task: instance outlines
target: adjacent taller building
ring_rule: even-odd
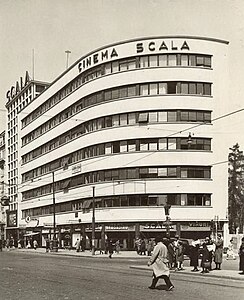
[[[18,204],[19,198],[17,193],[21,183],[20,176],[21,158],[19,152],[21,146],[18,142],[20,128],[18,126],[18,119],[22,114],[23,109],[33,101],[49,84],[33,80],[32,81],[27,71],[24,78],[20,77],[19,81],[9,89],[6,95],[7,100],[6,104],[7,114],[6,137],[6,159],[7,181],[7,192],[9,199],[9,208],[7,212],[7,237],[17,240],[18,236],[18,222],[17,218]]]
[[[211,220],[218,215],[219,225],[218,230],[224,234],[227,229],[227,211],[228,191],[227,186],[228,166],[226,162],[228,155],[228,145],[222,135],[217,135],[220,129],[216,119],[225,113],[224,101],[228,99],[228,67],[227,54],[228,42],[211,38],[187,36],[169,36],[165,37],[151,37],[121,42],[98,49],[82,57],[60,76],[37,98],[24,108],[19,115],[19,152],[21,182],[18,190],[20,198],[18,220],[23,235],[28,236],[36,235],[40,244],[44,244],[47,236],[53,236],[54,217],[60,244],[64,246],[81,236],[87,241],[91,236],[92,214],[92,203],[95,201],[96,242],[103,244],[106,237],[120,240],[125,249],[133,249],[136,236],[153,237],[159,232],[165,232],[165,213],[164,206],[171,205],[170,216],[172,224],[170,230],[172,235],[178,233],[183,238],[203,238],[211,233]],[[14,191],[10,194],[14,199],[15,195]]]

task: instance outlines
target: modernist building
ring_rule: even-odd
[[[5,165],[6,155],[6,150],[5,145],[6,147],[5,138],[5,131],[4,131],[0,133],[0,240],[1,239],[5,239],[6,237],[6,207],[1,204],[5,204],[1,202],[1,199],[7,195],[6,178],[6,169]]]
[[[42,244],[47,236],[53,233],[53,223],[55,218],[56,231],[61,244],[64,245],[80,236],[87,240],[91,238],[92,216],[92,205],[94,200],[95,206],[96,240],[103,243],[105,238],[120,239],[125,249],[133,249],[135,236],[154,237],[159,232],[165,232],[165,204],[171,205],[171,235],[179,234],[183,238],[203,238],[211,233],[210,222],[217,215],[219,222],[218,230],[223,233],[227,228],[227,189],[228,165],[220,162],[227,161],[228,149],[222,135],[218,135],[218,122],[214,120],[225,113],[225,108],[222,104],[228,96],[227,50],[229,42],[211,38],[184,36],[171,36],[169,37],[152,37],[126,41],[104,47],[82,57],[61,75],[34,101],[24,108],[20,117],[19,127],[22,131],[19,139],[20,147],[21,199],[18,220],[24,233],[30,235],[37,234]]]
[[[49,84],[33,80],[30,79],[28,72],[26,72],[24,80],[21,76],[19,81],[17,81],[15,85],[10,88],[6,95],[7,100],[6,104],[7,112],[6,137],[6,159],[7,181],[7,196],[9,197],[10,203],[9,208],[7,212],[7,237],[13,237],[16,241],[18,237],[18,223],[17,219],[18,203],[18,188],[21,181],[19,176],[20,160],[18,138],[19,132],[18,121],[18,117],[21,116],[21,112],[28,104],[32,102],[34,98],[38,96]]]

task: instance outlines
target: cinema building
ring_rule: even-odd
[[[20,116],[21,176],[19,215],[19,225],[25,235],[36,235],[44,246],[46,237],[52,237],[55,217],[56,233],[62,247],[70,242],[74,245],[77,237],[83,237],[87,245],[92,233],[92,222],[93,202],[95,206],[95,232],[97,246],[103,245],[106,238],[119,239],[125,249],[133,249],[135,237],[140,236],[145,238],[154,237],[160,232],[165,233],[165,204],[171,205],[169,216],[171,220],[170,233],[173,237],[177,233],[183,238],[203,238],[211,234],[211,220],[218,217],[217,230],[225,235],[227,231],[227,191],[228,165],[222,162],[228,159],[228,146],[223,136],[217,134],[220,129],[216,118],[226,113],[223,103],[228,96],[227,50],[229,42],[211,38],[187,36],[168,36],[166,37],[151,37],[126,41],[103,47],[82,57],[61,75],[36,99],[27,105]]]

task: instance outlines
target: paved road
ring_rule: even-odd
[[[182,274],[172,274],[172,280],[176,288],[171,292],[165,291],[164,283],[160,281],[158,290],[149,290],[148,287],[151,281],[150,272],[130,269],[131,259],[126,260],[122,259],[110,260],[106,257],[94,259],[87,257],[72,257],[56,256],[49,254],[45,255],[36,253],[28,253],[13,251],[0,253],[0,300],[37,300],[46,299],[55,300],[59,299],[72,300],[80,299],[89,300],[120,300],[124,299],[133,300],[139,300],[150,299],[156,297],[160,299],[190,300],[201,299],[218,299],[225,300],[229,299],[242,300],[244,292],[244,282],[240,281],[222,279],[204,278],[185,276]],[[137,263],[133,260],[133,264]]]

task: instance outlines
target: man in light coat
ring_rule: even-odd
[[[159,278],[163,278],[165,282],[167,287],[167,291],[171,291],[174,287],[171,281],[170,280],[170,275],[168,265],[168,252],[167,248],[163,243],[160,235],[155,240],[156,244],[151,257],[148,262],[148,266],[152,266],[153,272],[153,278],[151,286],[148,287],[151,289],[155,289]]]

